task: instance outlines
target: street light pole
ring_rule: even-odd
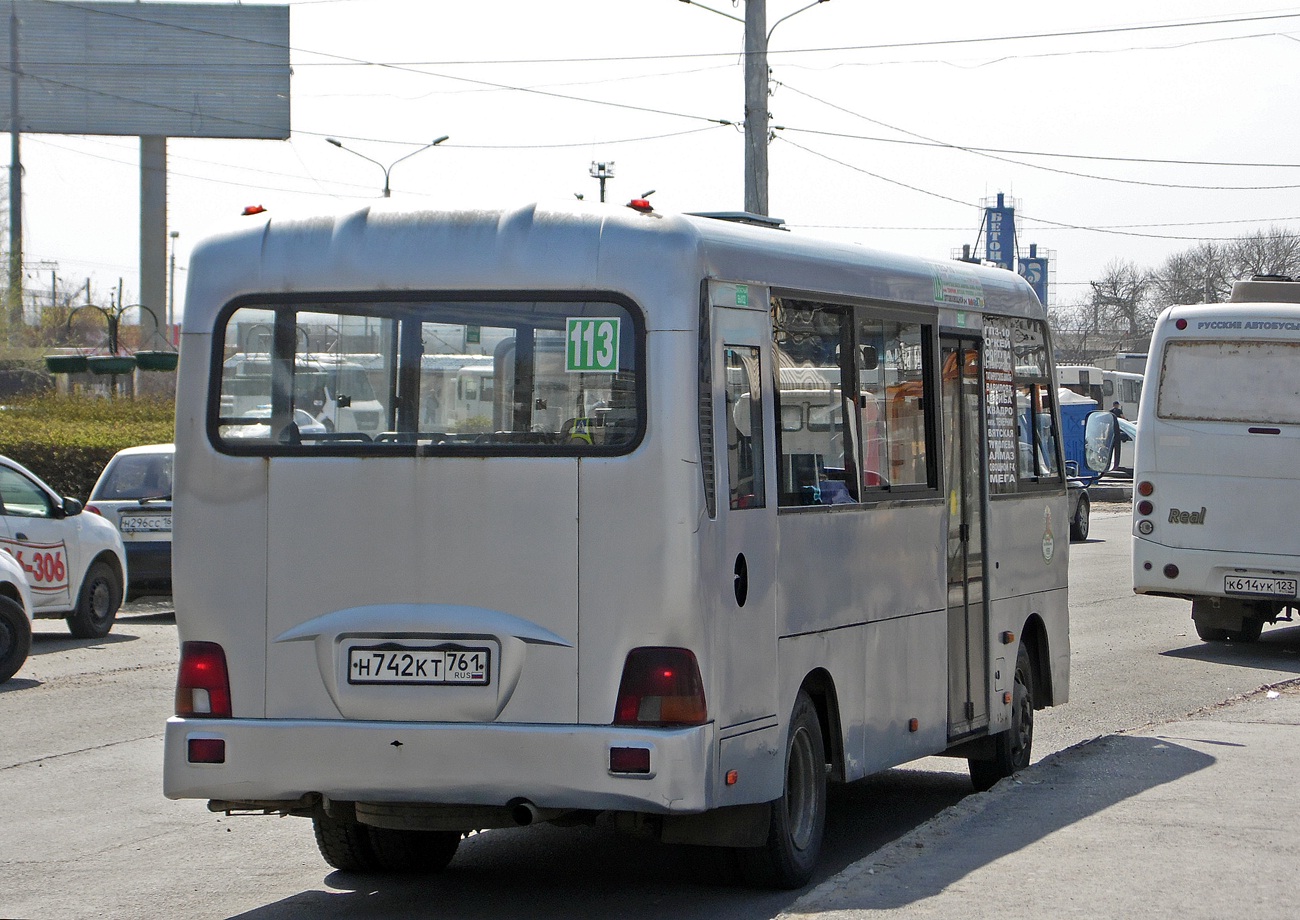
[[[746,0],[745,17],[745,101],[744,114],[745,136],[745,175],[744,198],[746,212],[768,216],[768,135],[769,129],[767,43],[765,0]]]
[[[180,232],[174,230],[169,233],[171,244],[169,271],[169,292],[167,311],[167,324],[168,328],[167,335],[171,337],[171,328],[174,324],[175,318],[174,308],[175,304],[175,270],[176,266],[175,255],[176,241]]]
[[[745,211],[755,214],[768,216],[768,146],[770,138],[770,113],[768,109],[768,93],[769,75],[767,61],[768,44],[776,26],[788,19],[827,0],[816,0],[777,20],[769,30],[766,25],[766,0],[746,0],[745,17],[745,100],[744,115],[745,137]],[[691,0],[680,1],[738,21],[738,17]]]
[[[429,143],[399,158],[386,166],[382,163],[343,145],[341,141],[331,137],[325,139],[329,144],[359,157],[380,167],[384,175],[384,184],[382,192],[383,197],[387,198],[391,197],[390,180],[390,172],[397,164],[423,151],[440,144],[449,139],[449,135],[444,135]]]

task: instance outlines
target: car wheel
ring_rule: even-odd
[[[1090,525],[1090,503],[1087,495],[1080,495],[1075,514],[1070,526],[1071,539],[1075,541],[1087,541]]]
[[[994,755],[992,759],[969,759],[968,763],[972,782],[977,791],[987,791],[1000,780],[1028,767],[1030,763],[1034,725],[1034,682],[1032,660],[1026,646],[1022,643],[1017,654],[1012,705],[1012,726],[994,737]]]
[[[8,598],[0,597],[0,683],[5,682],[20,669],[30,653],[32,637],[30,624],[22,608],[16,603]]]
[[[820,722],[814,704],[806,692],[800,691],[792,714],[785,754],[785,787],[783,796],[771,804],[771,814],[767,842],[759,848],[737,850],[744,875],[753,884],[784,889],[794,889],[805,885],[812,879],[823,840],[827,803],[826,757]]]
[[[84,579],[76,608],[66,619],[72,636],[79,638],[104,638],[111,629],[123,598],[123,590],[120,580],[114,568],[104,561],[95,561],[89,568]]]

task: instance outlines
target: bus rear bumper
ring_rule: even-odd
[[[629,811],[660,814],[697,813],[712,808],[716,747],[714,725],[672,729],[648,729],[590,725],[476,724],[294,720],[190,719],[172,717],[165,726],[164,795],[174,799],[195,798],[237,802],[291,801],[316,794],[343,801],[502,806],[524,799],[539,808]],[[611,772],[611,750],[648,750],[648,773]]]
[[[1135,536],[1132,546],[1134,592],[1138,593],[1194,599],[1203,597],[1299,604],[1297,593],[1268,593],[1265,588],[1290,589],[1300,585],[1300,570],[1296,556],[1199,550],[1166,546]]]

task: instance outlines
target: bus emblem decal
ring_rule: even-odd
[[[1199,512],[1191,511],[1182,511],[1176,508],[1171,508],[1168,520],[1169,523],[1176,524],[1193,524],[1200,525],[1204,523],[1207,509],[1203,506]]]

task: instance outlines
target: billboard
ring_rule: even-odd
[[[1019,260],[1019,273],[1033,288],[1041,303],[1047,304],[1048,292],[1048,258],[1040,256],[1033,255]]]
[[[290,132],[289,7],[261,5],[99,2],[75,3],[17,1],[0,6],[0,58],[9,80],[0,75],[0,131],[30,133],[181,137],[286,139]],[[13,80],[17,80],[17,115],[12,102]]]
[[[1000,193],[997,198],[997,206],[986,208],[985,224],[986,260],[1000,267],[1009,270],[1014,268],[1015,241],[1014,216],[1014,207],[1006,206]]]

